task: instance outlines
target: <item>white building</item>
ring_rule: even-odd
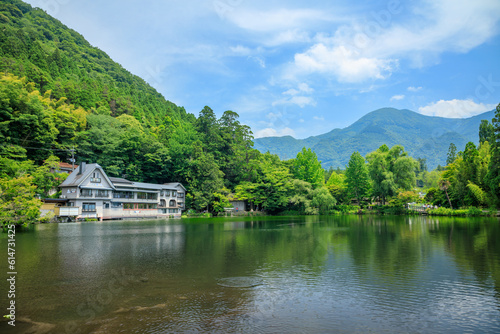
[[[108,177],[100,165],[81,163],[79,167],[59,186],[62,191],[61,198],[65,200],[66,206],[78,208],[78,215],[74,218],[79,219],[92,218],[101,220],[106,219],[145,218],[180,217],[185,207],[185,196],[186,190],[181,183],[154,184],[134,182],[121,178]],[[73,213],[76,214],[76,209],[72,209]]]

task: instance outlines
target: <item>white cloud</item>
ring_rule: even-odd
[[[391,97],[390,101],[399,100],[403,100],[405,97],[405,95],[395,95]]]
[[[300,91],[295,89],[290,89],[288,90],[284,92],[283,91],[283,95],[289,95],[294,96],[300,93]]]
[[[405,4],[405,12],[413,11],[412,19],[404,19],[400,14],[403,10],[401,3],[399,10],[391,13],[386,11],[389,15],[381,19],[374,17],[359,17],[351,23],[340,27],[331,35],[319,32],[315,38],[316,43],[307,50],[296,54],[291,68],[287,68],[289,79],[295,79],[299,76],[317,73],[334,78],[339,82],[358,83],[370,80],[379,80],[388,78],[398,67],[401,60],[409,60],[412,66],[417,67],[432,65],[439,61],[439,56],[444,52],[457,52],[464,53],[482,44],[498,33],[498,24],[500,20],[500,0],[457,1],[453,0],[423,0],[418,2]]]
[[[319,21],[329,20],[328,16],[322,11],[310,9],[287,9],[283,8],[269,11],[259,11],[244,9],[236,10],[227,18],[232,22],[241,28],[252,31],[262,32],[285,31],[289,31],[289,34],[294,34],[293,31],[297,32],[297,27],[305,26],[314,22]]]
[[[273,137],[290,136],[295,136],[295,131],[292,129],[287,127],[279,130],[277,130],[273,128],[267,128],[260,130],[256,131],[254,135],[255,138],[269,137]]]
[[[419,107],[419,112],[424,115],[431,116],[436,116],[450,118],[465,118],[474,116],[494,109],[496,104],[490,104],[476,103],[471,100],[462,100],[454,99],[449,101],[442,100],[435,102],[423,107]]]
[[[352,83],[365,81],[369,79],[383,79],[389,76],[396,65],[397,67],[397,61],[390,59],[384,59],[373,57],[363,57],[359,51],[349,49],[344,46],[336,46],[330,47],[322,43],[315,45],[305,52],[295,55],[295,66],[298,74],[303,74],[318,73],[335,76],[341,82],[347,82]]]
[[[250,48],[242,46],[243,45],[236,45],[238,46],[234,46],[230,47],[231,52],[232,52],[237,55],[244,56],[249,56],[252,52],[252,50]]]
[[[290,89],[284,92],[283,91],[283,95],[289,95],[293,96],[297,95],[301,93],[307,93],[309,94],[314,92],[314,89],[310,87],[309,86],[307,83],[300,83],[297,88],[298,89]]]
[[[311,38],[308,32],[296,29],[288,30],[278,33],[274,36],[263,42],[268,46],[275,46],[292,43],[306,43],[311,42]]]
[[[413,92],[417,92],[423,89],[421,86],[417,87],[411,86],[407,88],[408,91]]]
[[[313,98],[305,96],[300,96],[296,95],[289,98],[281,99],[273,102],[271,106],[285,105],[290,104],[294,104],[300,107],[301,108],[303,108],[308,105],[312,106],[316,106],[316,102]]]
[[[313,119],[319,121],[324,121],[325,120],[324,117],[322,117],[314,116]]]

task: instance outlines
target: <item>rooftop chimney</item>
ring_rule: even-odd
[[[83,174],[85,172],[86,166],[86,162],[81,162],[81,165],[80,163],[78,174]]]

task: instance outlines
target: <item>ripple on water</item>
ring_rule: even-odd
[[[243,277],[234,277],[220,278],[217,283],[219,285],[224,287],[233,288],[250,288],[262,285],[262,280],[256,277],[247,277],[241,276]]]

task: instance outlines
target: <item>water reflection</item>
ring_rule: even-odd
[[[47,324],[55,327],[54,332],[64,333],[79,327],[83,333],[130,332],[160,333],[165,332],[248,332],[263,333],[286,332],[292,333],[317,332],[500,332],[500,268],[499,221],[495,219],[470,220],[445,218],[404,217],[339,216],[335,217],[292,217],[219,220],[147,221],[41,225],[33,232],[17,236],[19,304],[23,318],[19,325],[26,329]],[[11,330],[5,322],[0,324],[2,332]],[[0,246],[6,248],[6,239],[2,236]],[[1,262],[0,270],[6,272],[5,260]],[[6,285],[2,280],[0,288],[6,292]]]

